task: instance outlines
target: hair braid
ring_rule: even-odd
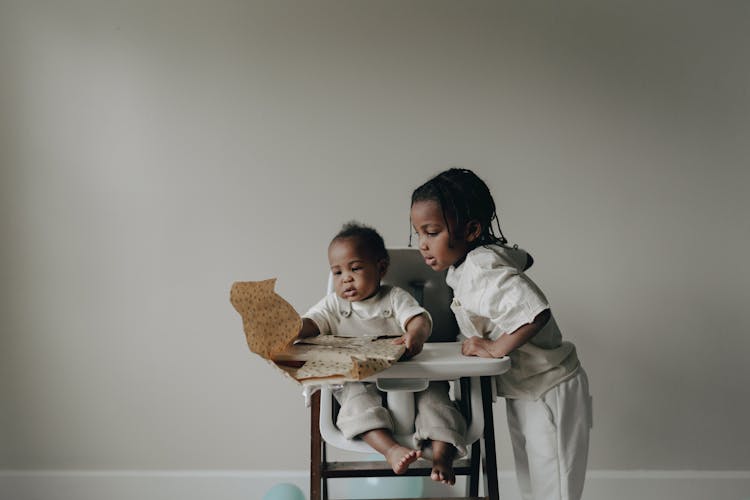
[[[481,233],[475,242],[475,246],[499,243],[504,244],[508,242],[501,229],[494,200],[487,185],[471,170],[460,168],[451,168],[437,175],[412,192],[412,204],[418,201],[435,201],[440,205],[445,221],[450,216],[455,216],[457,226],[461,226],[472,220],[478,221],[481,226]],[[492,225],[493,219],[497,230],[497,235]],[[411,246],[411,230],[409,243]]]

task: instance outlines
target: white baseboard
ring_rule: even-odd
[[[5,500],[262,500],[265,493],[277,483],[292,483],[308,496],[308,476],[306,471],[166,471],[114,470],[92,471],[85,470],[55,471],[46,470],[32,471],[0,470],[0,499]],[[750,500],[750,471],[613,471],[589,471],[583,500]],[[503,472],[500,476],[500,491],[502,500],[520,500],[513,473]],[[330,481],[331,498],[343,498],[365,479],[343,479]],[[459,496],[462,491],[460,486],[454,489],[435,484],[428,479],[423,479],[424,494],[431,496]]]

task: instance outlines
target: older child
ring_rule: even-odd
[[[462,347],[463,355],[493,357],[511,356],[512,368],[499,377],[498,393],[506,399],[508,421],[520,488],[524,499],[580,499],[585,478],[591,420],[590,401],[587,376],[580,364],[573,344],[564,341],[543,292],[523,272],[530,264],[530,258],[523,252],[508,246],[497,222],[497,236],[490,223],[497,218],[494,201],[485,183],[470,170],[454,168],[443,172],[416,189],[412,194],[411,221],[419,239],[419,249],[427,265],[436,270],[447,270],[446,281],[454,293],[453,309],[462,334],[467,338]]]
[[[400,288],[380,284],[389,266],[389,257],[382,238],[374,229],[354,223],[348,223],[332,240],[327,250],[335,291],[325,297],[304,315],[300,338],[323,334],[350,336],[378,335],[402,332],[402,336],[393,341],[405,345],[407,358],[418,354],[431,332],[431,317],[408,292]],[[397,475],[404,473],[412,462],[422,456],[422,447],[430,447],[433,463],[431,479],[448,484],[456,483],[452,464],[458,450],[464,452],[465,421],[449,397],[447,382],[433,383],[424,391],[416,394],[415,449],[402,446],[393,437],[394,426],[390,412],[382,404],[381,394],[373,383],[345,383],[336,396],[342,406],[336,424],[348,439],[359,436],[369,445],[383,455]]]

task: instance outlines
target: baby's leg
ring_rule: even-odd
[[[363,434],[362,439],[370,446],[383,455],[396,474],[402,474],[408,469],[409,465],[421,456],[421,451],[405,447],[396,442],[391,432],[386,429],[374,429]]]
[[[449,443],[441,441],[432,441],[433,465],[431,476],[432,480],[451,485],[455,484],[455,475],[453,467],[453,462],[456,455],[456,447]]]
[[[382,396],[374,384],[352,382],[344,385],[343,389],[337,396],[341,405],[341,409],[337,421],[337,425],[347,439],[359,436],[374,449],[383,455],[396,473],[401,474],[405,472],[409,465],[421,456],[421,452],[401,445],[394,439],[392,432],[394,427],[390,412],[382,404]]]
[[[382,404],[382,396],[373,383],[349,382],[344,385],[340,392],[335,393],[341,407],[336,422],[337,426],[347,439],[352,439],[374,429],[384,429],[392,431],[393,425],[391,414]]]
[[[448,382],[432,382],[427,390],[416,394],[417,408],[417,417],[415,423],[417,440],[427,443],[431,443],[433,463],[431,478],[436,481],[451,484],[455,484],[455,474],[453,468],[453,461],[459,451],[465,455],[464,437],[466,432],[466,421],[448,396]]]

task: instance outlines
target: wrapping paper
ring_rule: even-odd
[[[230,292],[230,301],[242,318],[244,331],[249,348],[287,376],[304,385],[324,382],[356,381],[364,379],[389,367],[399,359],[405,350],[405,346],[392,344],[392,337],[385,332],[383,337],[342,337],[323,335],[296,341],[302,322],[300,316],[290,304],[275,292],[276,278],[253,282],[234,282]]]

